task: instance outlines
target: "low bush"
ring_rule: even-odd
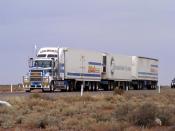
[[[69,103],[70,104],[77,102],[96,102],[98,99],[92,96],[88,95],[83,95],[85,96],[80,97],[82,96],[70,97],[62,97],[61,99],[65,102]]]
[[[133,112],[132,113],[130,120],[132,122],[137,126],[143,127],[147,127],[148,128],[154,126],[155,122],[156,114],[158,112],[158,108],[155,104],[151,103],[145,103],[139,107]]]
[[[0,127],[5,128],[11,128],[15,126],[15,121],[13,117],[15,117],[9,114],[0,114]]]
[[[41,98],[41,95],[38,93],[33,93],[35,94],[31,94],[29,97],[30,99],[34,99]]]
[[[103,105],[102,103],[101,109],[105,111],[106,110],[112,110],[116,107],[112,104],[110,103],[104,103]]]
[[[171,109],[167,106],[168,107],[164,107],[160,108],[158,113],[157,114],[157,118],[161,120],[162,127],[163,126],[168,126],[172,124],[174,122],[171,122],[172,118],[172,114],[173,115],[171,110],[173,109]]]
[[[129,117],[132,113],[135,108],[131,103],[127,102],[125,103],[119,103],[117,104],[113,114],[113,117],[118,121],[128,121],[129,119]]]
[[[80,122],[77,118],[70,118],[72,117],[65,119],[63,122],[63,126],[61,127],[63,131],[64,130],[80,130],[81,129],[80,124],[81,120]]]
[[[28,117],[24,117],[26,118],[21,122],[26,126],[24,127],[35,128],[39,128],[43,129],[46,128],[47,124],[48,126],[48,122],[45,115],[43,114],[38,113],[35,113],[28,115]]]
[[[113,94],[116,95],[123,95],[124,94],[124,90],[116,88],[115,87]]]
[[[109,122],[111,119],[111,115],[100,113],[95,113],[93,116],[94,120],[95,118],[97,123],[102,122]]]
[[[72,116],[77,114],[78,112],[77,108],[72,106],[71,106],[67,108],[62,111],[62,114],[66,116],[72,117]]]
[[[114,122],[116,123],[112,122],[98,122],[100,123],[95,123],[90,126],[90,130],[93,131],[125,131],[125,128],[128,126],[124,123],[118,123]]]

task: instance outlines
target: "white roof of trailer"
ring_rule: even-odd
[[[141,56],[131,56],[136,58],[147,59],[156,61],[160,61],[158,59],[154,58],[145,57]]]

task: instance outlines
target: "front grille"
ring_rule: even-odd
[[[41,82],[42,80],[42,70],[31,70],[30,77],[30,81]]]
[[[31,72],[31,76],[41,76],[41,72]]]
[[[42,72],[42,70],[31,70],[31,72]]]
[[[30,77],[30,81],[42,81],[42,77]]]

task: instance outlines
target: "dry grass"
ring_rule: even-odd
[[[0,85],[0,93],[9,92],[11,92],[11,85]],[[21,86],[23,85],[18,86],[20,85],[13,85],[12,88],[13,86],[12,90],[13,88],[13,92],[22,91],[24,91],[23,87]]]
[[[55,98],[49,97],[45,94],[32,94],[28,97],[7,98],[7,101],[11,103],[14,106],[11,108],[0,108],[0,130],[44,130],[50,131],[65,130],[78,130],[85,131],[89,130],[96,131],[140,131],[144,129],[146,131],[158,131],[171,130],[175,129],[175,100],[174,102],[175,94],[175,90],[166,90],[160,94],[138,93],[124,93],[117,95],[111,94],[111,96],[93,96],[75,97],[77,96],[69,97],[61,97]],[[161,119],[162,125],[158,125],[155,121],[156,118]]]

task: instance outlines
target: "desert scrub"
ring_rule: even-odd
[[[158,107],[153,103],[145,103],[143,104],[134,111],[132,113],[130,120],[132,122],[137,126],[144,127],[149,127],[147,128],[154,126],[155,122],[156,114],[158,111]]]
[[[175,120],[175,103],[174,99],[175,89],[164,93],[162,90],[161,95],[147,92],[148,93],[139,92],[135,93],[134,91],[130,92],[127,92],[123,95],[115,95],[111,94],[106,96],[107,95],[98,95],[94,96],[86,95],[82,97],[78,96],[66,96],[58,97],[54,96],[53,98],[48,97],[47,94],[41,94],[32,96],[22,97],[13,97],[5,99],[12,105],[12,108],[0,108],[0,130],[10,130],[15,129],[22,130],[41,130],[52,131],[63,130],[100,131],[140,131],[144,125],[144,128],[145,131],[163,130],[170,129],[164,126],[174,126]],[[162,123],[163,127],[155,125],[155,120],[157,117]]]
[[[62,111],[62,114],[65,116],[71,117],[75,115],[80,113],[80,111],[76,109],[78,108],[74,106],[70,106],[66,108]]]
[[[124,131],[127,126],[128,125],[124,123],[120,124],[122,123],[110,122],[100,122],[98,123],[94,123],[91,125],[90,126],[90,130],[93,131]]]
[[[48,100],[44,100],[39,98],[35,99],[36,98],[32,99],[26,98],[26,101],[25,106],[28,106],[26,107],[32,111],[35,111],[35,109],[38,109],[39,112],[40,110],[43,111],[47,111],[47,109],[53,108],[57,105],[52,103],[55,103],[53,102]]]
[[[162,126],[169,126],[174,124],[175,122],[174,120],[173,122],[173,118],[175,118],[172,116],[175,116],[175,114],[173,114],[173,110],[174,112],[175,108],[171,106],[166,106],[162,107],[159,107],[159,110],[157,114],[157,119],[158,117],[161,121]]]
[[[114,95],[124,95],[125,91],[122,89],[115,88],[113,92]]]
[[[136,108],[132,103],[128,102],[123,103],[121,102],[122,103],[117,103],[116,107],[113,113],[112,112],[114,119],[116,119],[118,121],[129,121],[129,118],[135,108]]]
[[[110,102],[114,100],[114,97],[112,96],[108,96],[104,97],[104,100],[108,102]]]
[[[5,128],[10,128],[14,127],[15,123],[14,118],[15,117],[9,114],[0,114],[0,127]]]
[[[111,115],[110,114],[98,113],[94,113],[92,117],[96,120],[97,123],[102,122],[110,122],[111,120]]]
[[[35,94],[31,94],[29,97],[29,99],[34,99],[41,98],[41,95],[38,93],[33,93]]]
[[[96,119],[95,119],[91,117],[88,116],[84,117],[78,121],[80,121],[79,125],[80,123],[80,126],[86,130],[90,130],[90,126],[94,124],[95,122],[96,124]]]
[[[61,99],[65,102],[70,103],[68,104],[72,104],[76,102],[94,102],[98,101],[98,98],[88,95],[83,95],[85,96],[80,97],[82,96],[70,97],[61,97]]]
[[[49,101],[53,101],[57,100],[53,97],[49,95],[42,94],[36,93],[32,94],[29,96],[29,99],[40,99]]]
[[[11,110],[11,108],[7,107],[2,107],[4,106],[1,107],[0,105],[0,114],[5,114],[10,112]]]
[[[64,130],[80,130],[81,129],[80,122],[77,118],[74,118],[70,117],[68,118],[63,121],[63,125],[62,128]]]
[[[34,128],[39,128],[43,129],[46,128],[47,124],[48,125],[46,118],[46,116],[44,114],[40,113],[33,113],[31,114],[26,116],[24,120],[21,122],[23,123],[25,127]]]
[[[15,109],[11,107],[0,107],[0,127],[5,128],[10,128],[14,127],[16,122],[15,123],[16,113],[17,113]]]
[[[105,111],[109,111],[114,109],[115,107],[115,105],[113,104],[104,102],[103,104],[102,102],[101,109],[101,110]]]

